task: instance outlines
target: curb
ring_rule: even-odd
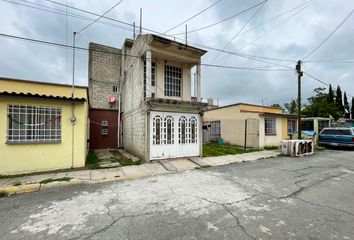
[[[46,184],[36,183],[32,183],[16,186],[12,186],[0,187],[0,191],[8,192],[9,196],[16,195],[24,193],[36,192],[64,187],[82,184],[91,184],[111,182],[115,181],[130,180],[139,179],[137,178],[152,176],[162,175],[180,172],[178,171],[167,171],[169,172],[158,174],[139,174],[123,176],[112,177],[108,178],[94,179],[94,180],[74,178],[69,181],[63,182],[58,181],[52,182]],[[282,154],[278,154],[272,154],[255,159],[251,159],[247,161],[259,160],[269,158],[279,157]],[[196,160],[188,159],[193,162],[200,167],[203,167],[207,161],[200,159]],[[239,162],[230,162],[227,164],[220,164],[225,165],[233,164]],[[212,167],[215,166],[221,166],[219,165],[207,165]],[[162,164],[163,168],[165,166]],[[229,155],[224,155],[227,156]],[[243,162],[245,161],[240,161]]]

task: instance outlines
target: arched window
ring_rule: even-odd
[[[164,122],[164,144],[174,144],[174,118],[171,116],[169,115],[165,117]]]
[[[191,117],[189,120],[190,126],[190,142],[193,143],[197,143],[198,141],[198,126],[197,119],[195,117]]]
[[[162,118],[158,115],[156,115],[153,119],[153,145],[158,145],[162,144],[162,140],[161,142],[162,136]]]
[[[188,143],[187,137],[188,125],[187,127],[188,123],[186,117],[182,116],[179,119],[178,127],[179,141],[180,144]]]

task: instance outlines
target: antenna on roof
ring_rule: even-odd
[[[187,23],[185,26],[185,43],[187,46]]]
[[[135,40],[135,36],[136,32],[135,34],[136,27],[135,26],[135,22],[133,22],[133,40]]]
[[[139,35],[142,35],[142,8],[140,8],[140,28]]]

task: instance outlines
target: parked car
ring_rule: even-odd
[[[322,130],[319,135],[319,139],[318,143],[321,145],[333,146],[344,147],[354,147],[354,128],[344,127],[329,127],[322,129]]]

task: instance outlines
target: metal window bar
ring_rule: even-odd
[[[17,105],[9,104],[7,108],[8,114],[8,122],[7,141],[11,143],[32,142],[46,142],[61,141],[61,108],[51,106],[47,107],[39,106]]]

